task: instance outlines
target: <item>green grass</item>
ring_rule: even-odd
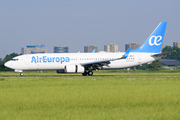
[[[161,119],[180,120],[180,77],[5,77],[0,79],[0,120],[8,119],[23,120],[33,120],[31,119],[37,120],[41,119],[50,120],[56,119],[71,120],[93,120],[139,120],[152,120],[156,119],[163,120]]]

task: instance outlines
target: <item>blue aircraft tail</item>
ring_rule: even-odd
[[[132,52],[137,52],[152,53],[160,53],[161,51],[162,46],[165,32],[167,24],[167,22],[161,22],[152,33],[142,46],[136,49],[129,51]]]

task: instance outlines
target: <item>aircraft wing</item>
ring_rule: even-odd
[[[122,59],[126,59],[128,56],[131,49],[131,46],[121,58],[112,59],[100,61],[91,62],[87,63],[81,63],[82,66],[92,69],[102,68],[102,66],[108,66],[109,63],[110,65],[110,61],[121,60]]]
[[[160,57],[167,54],[174,52],[176,52],[176,50],[173,51],[162,53],[151,55],[153,58],[153,56],[156,57]]]

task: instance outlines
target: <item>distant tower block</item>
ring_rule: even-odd
[[[140,44],[132,43],[128,43],[130,44],[125,44],[125,50],[126,52],[129,48],[130,46],[132,51],[134,49],[141,47],[140,46]]]
[[[173,47],[177,47],[180,48],[180,40],[177,42],[173,42]]]
[[[104,45],[104,51],[109,52],[118,52],[118,45],[112,44],[107,44],[109,45]]]
[[[93,45],[87,45],[89,46],[84,46],[84,52],[86,53],[90,53],[95,49],[97,50],[94,52],[98,52],[98,47]]]
[[[54,53],[68,53],[69,51],[69,50],[68,46],[63,46],[59,45],[61,46],[55,46],[54,49]]]
[[[47,53],[47,49],[44,45],[38,46],[40,45],[30,45],[28,46],[27,46],[23,48],[21,48],[21,53],[24,54],[30,54],[43,53]]]

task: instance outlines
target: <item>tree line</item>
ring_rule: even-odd
[[[167,52],[174,51],[175,49],[175,52],[168,54],[163,56],[163,59],[172,59],[179,60],[180,62],[180,48],[176,47],[167,46],[163,48],[162,53]]]
[[[13,71],[13,70],[8,68],[4,66],[5,62],[6,62],[10,60],[14,57],[21,55],[17,53],[13,53],[9,55],[7,54],[4,59],[0,62],[0,71]]]

